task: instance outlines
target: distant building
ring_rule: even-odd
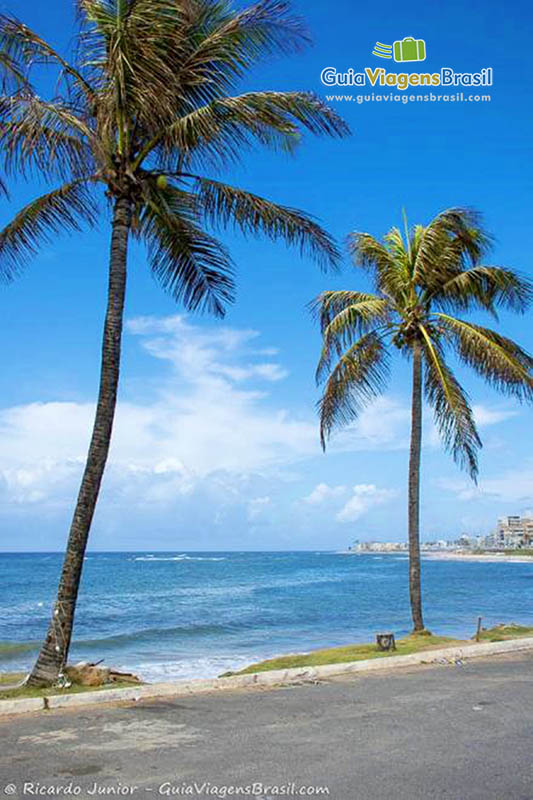
[[[462,549],[470,549],[476,546],[477,544],[476,540],[472,537],[471,537],[466,534],[462,534],[455,542],[457,548]]]
[[[525,516],[510,516],[499,518],[496,530],[485,536],[475,536],[464,533],[455,540],[436,540],[421,542],[421,551],[426,552],[470,552],[481,549],[499,551],[507,549],[514,549],[533,548],[533,512],[526,512]],[[352,553],[391,553],[408,551],[408,542],[388,542],[362,541],[356,540],[348,551]]]
[[[379,553],[388,552],[401,552],[407,550],[407,543],[401,542],[386,542],[366,541],[362,542],[356,541],[353,546],[349,548],[349,552],[360,553],[371,553],[375,552]]]
[[[519,549],[532,546],[533,540],[533,516],[507,516],[499,519],[496,531],[491,537],[495,547],[501,549]]]

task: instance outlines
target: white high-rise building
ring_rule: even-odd
[[[495,541],[495,546],[502,548],[512,549],[528,547],[533,543],[533,516],[523,516],[514,516],[500,517],[494,537]]]

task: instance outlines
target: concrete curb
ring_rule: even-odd
[[[0,716],[54,709],[93,705],[116,702],[135,702],[142,700],[254,688],[281,686],[312,682],[338,675],[360,672],[371,672],[388,669],[399,669],[416,665],[452,662],[491,655],[517,652],[533,649],[533,636],[527,638],[443,648],[402,656],[394,656],[314,667],[305,667],[263,672],[222,678],[150,684],[128,688],[104,690],[88,693],[56,695],[45,698],[28,698],[0,701]]]
[[[22,699],[0,701],[0,715],[7,714],[13,714],[26,713],[43,710],[43,698],[20,698]]]

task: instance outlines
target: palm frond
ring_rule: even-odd
[[[458,274],[434,288],[429,297],[441,310],[462,310],[466,311],[478,308],[491,311],[496,307],[502,307],[518,313],[524,313],[530,305],[533,298],[533,287],[528,279],[505,267],[489,266],[475,266]]]
[[[357,232],[350,234],[348,241],[348,247],[355,264],[361,267],[371,274],[377,291],[384,294],[400,306],[404,305],[410,294],[410,286],[407,279],[408,271],[408,254],[398,241],[398,232],[394,229],[387,237],[387,244],[391,245],[391,239],[395,237],[396,245],[392,249],[369,234]],[[399,248],[401,252],[395,252]]]
[[[459,242],[452,237],[446,227],[434,221],[427,226],[423,226],[417,231],[413,267],[413,277],[417,285],[425,289],[434,286],[439,286],[445,281],[461,272],[465,267],[463,250]]]
[[[182,3],[170,3],[157,0],[145,5],[144,13],[137,13],[138,4],[128,0],[79,0],[82,29],[79,46],[81,54],[87,64],[87,70],[98,90],[96,94],[100,129],[110,139],[118,138],[118,149],[123,155],[131,149],[133,128],[137,125],[146,133],[152,133],[172,120],[182,105],[183,91],[177,81],[176,74],[187,53],[185,46],[187,32],[183,23]]]
[[[66,232],[81,231],[83,222],[91,227],[97,221],[97,208],[87,182],[92,179],[80,179],[64,185],[47,194],[36,199],[23,208],[16,216],[0,233],[0,277],[6,281],[12,280],[26,265],[28,259],[36,255],[42,242],[53,242],[53,236]]]
[[[226,0],[196,0],[192,2],[178,2],[170,0],[78,0],[88,28],[82,39],[85,49],[92,53],[92,64],[107,74],[109,90],[104,104],[110,110],[113,106],[128,109],[130,117],[134,115],[145,130],[156,134],[175,120],[214,100],[222,98],[233,89],[236,81],[263,55],[294,49],[296,42],[303,40],[301,26],[288,12],[289,4],[275,0],[264,0],[238,13]]]
[[[321,446],[325,449],[327,441],[334,427],[349,424],[357,419],[362,409],[383,392],[389,375],[389,357],[381,337],[374,330],[363,336],[346,351],[332,370],[326,383],[324,393],[319,404]]]
[[[186,114],[158,132],[145,146],[137,158],[137,164],[141,165],[145,158],[157,148],[159,159],[170,170],[174,169],[176,154],[187,163],[195,163],[194,156],[205,161],[206,157],[217,166],[241,158],[244,150],[255,143],[291,152],[300,141],[302,128],[316,135],[326,135],[340,137],[348,135],[349,129],[345,122],[334,111],[312,93],[298,92],[254,92],[238,96],[219,99]]]
[[[23,70],[20,66],[8,53],[4,52],[0,49],[0,73],[1,77],[0,84],[2,90],[5,94],[11,91],[16,91],[27,84],[27,78]]]
[[[313,316],[319,320],[321,332],[325,331],[332,321],[337,315],[341,314],[351,307],[356,306],[362,307],[363,313],[367,310],[375,309],[376,312],[385,314],[385,310],[390,310],[390,306],[387,300],[375,294],[349,290],[334,290],[323,292],[308,305]]]
[[[422,345],[424,357],[425,375],[425,392],[428,403],[432,406],[436,424],[445,447],[452,455],[455,461],[468,471],[473,480],[477,480],[478,468],[478,452],[482,445],[476,428],[472,410],[467,396],[445,360],[439,344],[432,339],[428,331],[422,325],[421,330],[423,336]]]
[[[445,332],[450,338],[460,358],[471,367],[492,386],[503,393],[514,396],[521,400],[533,400],[533,357],[513,341],[490,329],[452,317],[441,312],[435,315],[439,319]]]
[[[0,53],[16,67],[17,73],[25,78],[27,73],[33,64],[51,64],[56,65],[67,82],[73,82],[87,97],[94,98],[94,92],[79,70],[65,59],[49,44],[25,24],[10,16],[0,13]]]
[[[271,55],[292,53],[309,43],[309,37],[301,20],[291,15],[289,3],[284,0],[262,0],[236,14],[228,2],[203,2],[204,14],[199,16],[195,32],[198,43],[184,61],[178,74],[179,83],[187,86],[190,96],[204,103],[228,93],[245,73],[260,60]]]
[[[493,239],[484,227],[483,216],[479,211],[469,208],[454,207],[440,212],[430,225],[446,230],[452,238],[460,241],[464,252],[468,257],[472,265],[476,264],[491,250],[493,243]]]
[[[85,175],[94,171],[94,160],[89,145],[91,133],[82,119],[77,116],[70,107],[60,101],[49,103],[29,92],[23,91],[13,96],[0,98],[0,146],[4,160],[5,168],[8,173],[21,173],[25,175],[33,171],[49,176],[58,174],[64,177]]]
[[[317,368],[316,377],[318,383],[322,382],[324,375],[328,372],[335,357],[340,357],[344,351],[348,348],[362,335],[376,328],[380,323],[384,325],[388,323],[390,316],[390,306],[387,300],[376,295],[345,291],[330,292],[320,294],[311,305],[312,313],[319,318],[323,337],[323,345],[321,357]]]
[[[420,232],[416,256],[414,264],[414,274],[418,285],[430,292],[470,267],[478,265],[481,258],[487,253],[491,246],[491,238],[484,229],[481,215],[472,209],[452,208],[440,213],[426,226]]]
[[[218,317],[225,316],[226,306],[234,300],[233,266],[228,252],[217,240],[202,230],[198,223],[196,203],[192,196],[173,187],[159,188],[154,180],[150,188],[150,198],[142,210],[135,226],[136,235],[146,243],[153,274],[166,291],[170,293],[175,300],[183,302],[186,309],[191,311],[206,310]]]
[[[161,171],[176,172],[181,164],[193,169],[196,164],[208,164],[218,168],[239,160],[245,151],[255,143],[290,152],[294,149],[299,140],[299,131],[295,125],[284,120],[272,121],[268,124],[257,115],[244,114],[240,107],[230,110],[225,100],[219,100],[190,112],[156,134],[145,146],[137,158],[137,162],[140,166],[149,155],[154,154]]]
[[[207,220],[212,224],[226,226],[233,223],[245,234],[257,235],[261,233],[274,240],[282,239],[290,245],[298,247],[303,255],[308,254],[322,265],[337,268],[341,257],[340,253],[332,237],[315,221],[309,216],[300,211],[279,205],[244,190],[213,180],[197,177],[195,185],[196,195]]]
[[[383,238],[386,248],[391,255],[400,281],[404,283],[409,283],[412,277],[411,248],[411,241],[407,234],[404,240],[401,230],[394,225]]]

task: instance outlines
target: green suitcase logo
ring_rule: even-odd
[[[394,41],[393,50],[394,60],[397,62],[401,62],[424,61],[426,58],[426,45],[425,40],[416,40],[412,37],[406,37],[402,40]]]

